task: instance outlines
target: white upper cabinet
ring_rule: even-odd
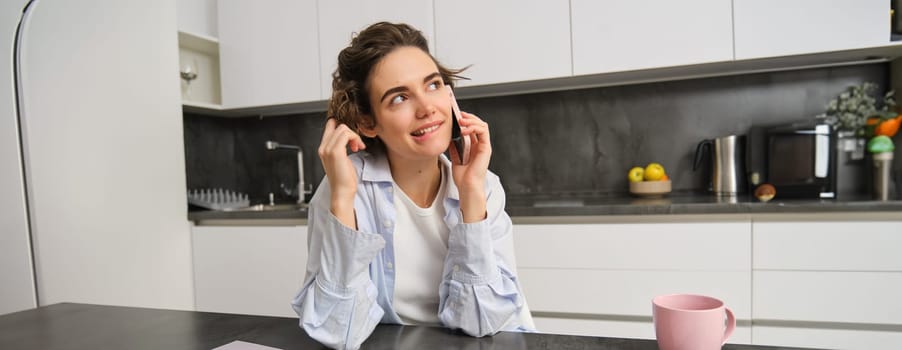
[[[318,1],[319,23],[319,55],[322,69],[320,73],[321,91],[321,99],[330,99],[332,90],[332,74],[337,67],[337,61],[338,53],[349,44],[353,35],[371,24],[382,21],[397,23],[406,23],[421,31],[429,42],[431,51],[434,52],[433,17],[433,7],[431,1],[412,0],[388,0],[378,1],[352,0]]]
[[[183,106],[217,109],[221,109],[221,93],[217,20],[217,0],[177,0],[177,9],[179,50],[179,63],[181,94]]]
[[[886,45],[890,44],[890,2],[885,0],[733,0],[734,11],[735,49],[736,59],[743,59],[813,53]]]
[[[471,79],[458,82],[459,86],[482,86],[467,97],[594,85],[616,85],[638,80],[649,81],[672,79],[684,75],[723,74],[732,70],[777,69],[819,61],[817,56],[781,57],[852,50],[828,55],[830,62],[860,60],[867,56],[894,56],[902,47],[891,43],[889,6],[886,0],[602,0],[541,1],[413,0],[273,0],[262,2],[247,0],[179,0],[183,27],[196,27],[199,32],[218,31],[222,109],[271,106],[328,100],[331,96],[332,74],[336,68],[338,52],[347,46],[355,33],[378,21],[407,23],[422,31],[431,45],[430,51],[446,68],[468,68],[462,75]],[[196,14],[207,12],[218,9],[218,22]],[[726,62],[746,61],[732,66]],[[205,100],[196,95],[189,100]],[[214,93],[209,102],[216,105]]]
[[[460,82],[459,86],[481,85],[571,76],[571,59],[569,5],[567,1],[514,0],[486,1],[470,0],[435,0],[435,52],[439,61],[450,68],[459,68],[472,65],[463,75],[473,80]]]
[[[305,102],[320,100],[320,70],[319,66],[316,0],[271,0],[264,2],[249,0],[224,0],[219,2],[218,16],[222,96],[223,108],[237,108]]]
[[[177,0],[178,26],[179,31],[185,32],[212,38],[218,37],[217,20],[217,0]]]
[[[656,0],[571,0],[574,75],[581,75],[733,60],[732,31],[730,0],[692,0],[678,1]]]

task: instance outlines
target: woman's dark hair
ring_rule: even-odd
[[[373,68],[387,55],[399,47],[416,47],[429,55],[427,40],[420,31],[406,24],[380,22],[371,25],[362,31],[351,40],[350,45],[339,53],[337,69],[333,72],[332,95],[328,105],[327,117],[335,119],[357,132],[358,126],[375,127],[375,121],[368,93],[368,79]],[[438,69],[444,83],[453,86],[453,80],[462,79],[459,75],[464,69],[456,70],[444,67],[429,54]],[[368,147],[376,144],[377,140],[361,135]]]

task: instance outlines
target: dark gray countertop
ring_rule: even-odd
[[[855,212],[878,212],[895,211],[902,212],[902,200],[876,201],[865,196],[849,197],[838,199],[775,199],[768,202],[762,202],[748,195],[733,197],[719,197],[711,194],[690,192],[677,192],[659,197],[640,197],[624,194],[596,195],[592,194],[508,196],[507,212],[513,217],[554,216],[626,215],[710,214],[784,213]]]
[[[524,195],[508,196],[506,210],[511,217],[576,216],[648,215],[779,213],[862,212],[902,212],[902,200],[876,201],[866,196],[849,197],[838,199],[775,199],[766,203],[747,196],[724,198],[712,195],[689,192],[685,193],[672,193],[659,198],[646,198],[620,194],[568,194],[546,195]],[[189,220],[197,222],[221,220],[306,220],[307,215],[306,208],[296,210],[246,211],[221,212],[217,211],[191,211],[188,215]]]
[[[299,327],[297,318],[287,318],[95,305],[63,303],[0,316],[0,349],[212,349],[238,340],[281,349],[327,349],[310,337]],[[476,338],[444,328],[413,326],[379,325],[363,344],[361,349],[589,349],[657,350],[656,340],[577,336],[531,333],[501,332],[493,336]],[[795,349],[799,348],[727,344],[724,350]]]

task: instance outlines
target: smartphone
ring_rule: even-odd
[[[448,88],[451,101],[452,131],[451,140],[459,156],[459,164],[464,165],[468,164],[470,155],[471,141],[469,136],[463,136],[461,130],[459,120],[462,116],[458,105],[454,95],[453,91],[449,86]]]

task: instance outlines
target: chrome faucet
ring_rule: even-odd
[[[305,195],[313,192],[307,189],[305,185],[303,162],[303,153],[300,147],[295,145],[280,144],[280,143],[273,141],[266,141],[265,145],[267,150],[286,149],[294,150],[297,152],[298,172],[298,176],[299,180],[298,185],[298,199],[297,203],[301,204],[305,203]]]

